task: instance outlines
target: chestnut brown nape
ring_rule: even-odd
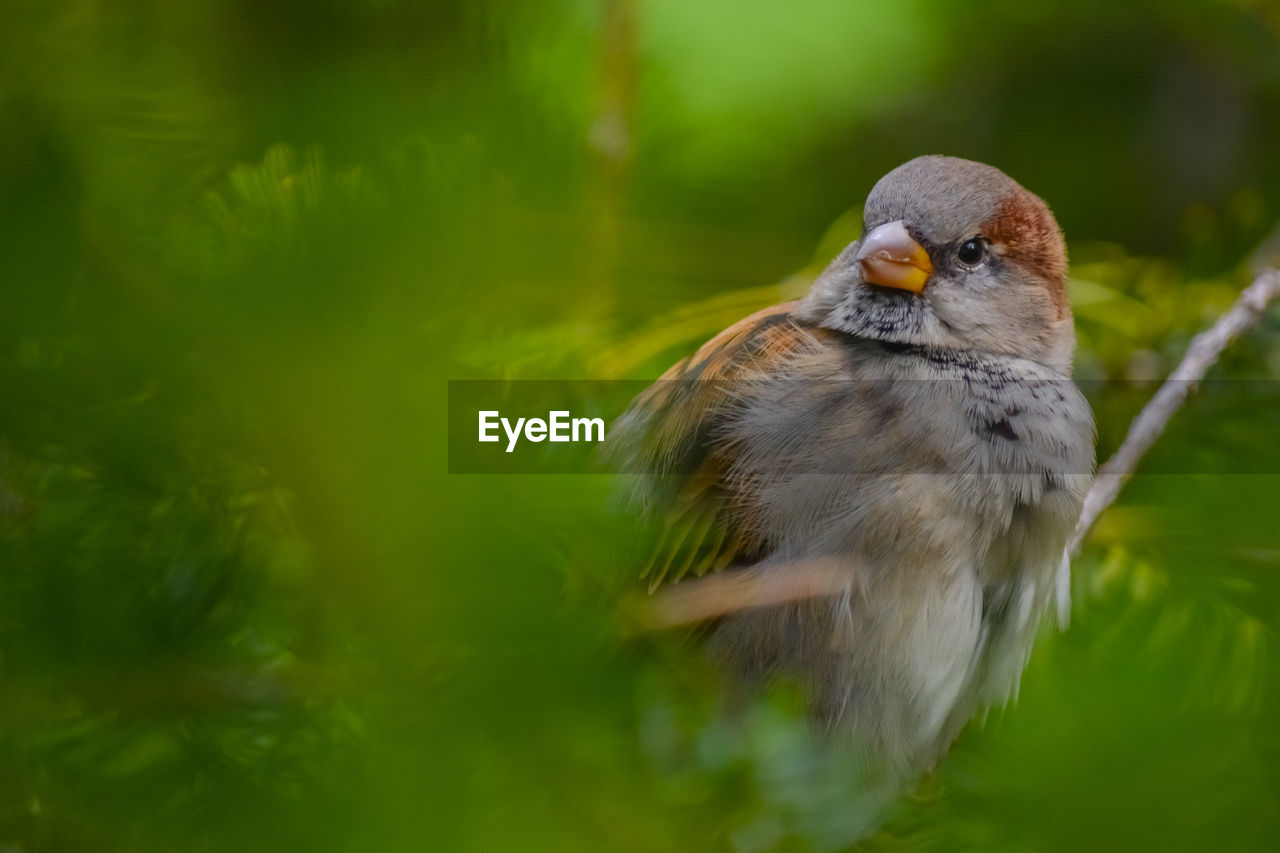
[[[1005,246],[1005,257],[1043,282],[1048,291],[1056,309],[1058,319],[1063,319],[1069,312],[1066,289],[1067,256],[1063,236],[1048,206],[1038,197],[1025,189],[1006,198],[995,215],[983,223],[980,230],[991,240]]]

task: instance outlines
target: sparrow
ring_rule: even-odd
[[[707,653],[734,684],[754,690],[784,680],[801,686],[819,727],[854,744],[867,763],[891,779],[906,781],[932,768],[975,712],[1012,699],[1055,586],[1055,575],[1093,473],[1095,429],[1090,407],[1070,378],[1074,341],[1064,238],[1047,204],[996,168],[953,157],[923,156],[897,167],[876,183],[865,202],[862,235],[827,265],[804,298],[764,309],[729,327],[672,368],[631,403],[610,434],[641,505],[664,520],[667,532],[650,565],[654,585],[717,569],[744,569],[782,579],[818,566],[835,573],[837,592],[755,607],[723,615],[707,633]]]

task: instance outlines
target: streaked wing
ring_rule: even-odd
[[[816,348],[824,331],[800,325],[792,315],[796,302],[787,302],[759,311],[724,330],[690,357],[676,364],[635,400],[614,429],[628,453],[627,471],[639,474],[636,491],[649,510],[662,517],[665,529],[645,570],[652,590],[664,581],[675,582],[688,574],[701,575],[733,564],[754,562],[769,552],[770,544],[752,522],[749,503],[740,484],[728,479],[733,449],[723,438],[726,419],[732,416],[734,384],[776,374],[795,354]]]

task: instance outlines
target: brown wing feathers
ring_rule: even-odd
[[[653,589],[665,580],[676,581],[690,573],[700,575],[735,563],[758,559],[768,548],[749,522],[745,497],[726,478],[729,461],[716,437],[732,399],[732,383],[776,372],[779,363],[814,342],[813,331],[800,325],[791,314],[797,303],[789,302],[767,308],[741,320],[702,346],[693,356],[676,364],[634,402],[626,417],[627,431],[636,430],[640,447],[639,470],[658,475],[663,487],[672,491],[666,503],[670,508],[663,534],[644,573]]]

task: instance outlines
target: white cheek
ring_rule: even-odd
[[[961,333],[979,329],[997,319],[1000,313],[998,303],[1002,284],[983,269],[960,275],[955,279],[938,282],[926,295],[930,310],[945,328]]]

